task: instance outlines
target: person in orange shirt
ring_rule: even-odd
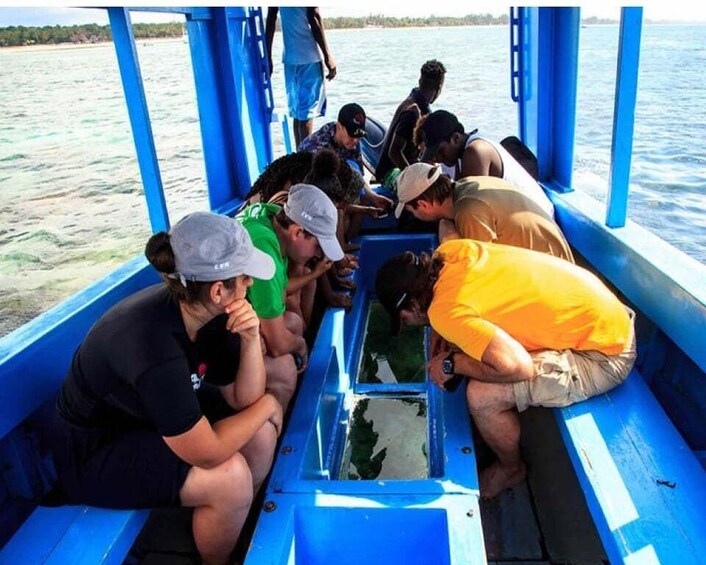
[[[566,406],[612,389],[625,380],[635,360],[634,312],[620,302],[594,274],[567,261],[548,254],[506,245],[456,239],[442,244],[433,255],[406,252],[387,259],[376,275],[376,296],[391,316],[393,334],[397,333],[402,322],[411,325],[432,325],[431,358],[428,364],[429,376],[441,388],[456,375],[469,376],[466,391],[469,410],[482,436],[498,457],[498,461],[480,473],[480,496],[491,498],[525,479],[526,469],[519,450],[520,428],[518,413],[530,406]]]

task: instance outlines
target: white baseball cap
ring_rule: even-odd
[[[397,180],[397,195],[399,201],[395,210],[395,217],[399,218],[406,204],[418,197],[423,193],[438,179],[441,174],[441,166],[419,162],[406,167],[399,176]]]

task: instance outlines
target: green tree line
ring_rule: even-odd
[[[96,24],[83,24],[85,25],[32,27],[14,26],[0,28],[0,47],[33,45],[37,44],[94,43],[112,41],[110,26],[103,26]],[[370,27],[395,28],[414,27],[434,27],[492,25],[508,25],[508,16],[505,14],[495,17],[490,14],[475,14],[456,17],[441,17],[433,16],[421,18],[405,17],[400,18],[380,15],[370,15],[363,17],[325,17],[325,28],[330,29],[350,29]],[[136,39],[180,37],[184,35],[184,24],[179,22],[152,24],[133,24],[133,32]],[[587,24],[608,23],[616,22],[593,17],[583,20]],[[279,30],[279,18],[277,24]]]
[[[76,44],[112,41],[110,25],[103,26],[96,24],[82,24],[84,25],[62,26],[57,25],[38,27],[12,26],[0,28],[0,47],[33,45],[38,44],[56,44],[71,43]],[[133,32],[136,39],[180,37],[184,34],[184,24],[180,22],[169,22],[171,23],[147,24],[133,24]]]

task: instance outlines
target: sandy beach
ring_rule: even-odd
[[[81,49],[86,49],[102,47],[113,45],[111,40],[106,42],[88,43],[72,43],[46,44],[19,46],[0,47],[0,53],[21,52],[50,51],[58,50]],[[174,42],[182,41],[182,37],[171,37],[169,38],[153,38],[135,39],[136,44],[143,45],[155,43]]]

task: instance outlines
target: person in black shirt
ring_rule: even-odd
[[[418,119],[430,113],[430,104],[434,103],[440,94],[443,87],[446,70],[443,64],[436,60],[428,60],[421,68],[418,86],[411,90],[409,95],[398,107],[394,115],[383,142],[380,159],[375,170],[376,180],[391,189],[390,182],[387,177],[396,168],[401,171],[407,166],[418,161],[419,154],[418,149],[413,142],[413,132]]]
[[[193,534],[203,562],[225,562],[234,547],[256,491],[269,471],[282,422],[282,409],[273,396],[265,392],[265,374],[258,318],[244,296],[254,277],[268,280],[275,273],[272,259],[255,248],[243,226],[229,218],[204,211],[187,215],[169,231],[152,235],[144,251],[151,264],[161,273],[165,284],[148,287],[119,302],[98,320],[77,350],[56,402],[55,457],[60,489],[69,503],[112,508],[144,508],[179,505],[193,507]]]

